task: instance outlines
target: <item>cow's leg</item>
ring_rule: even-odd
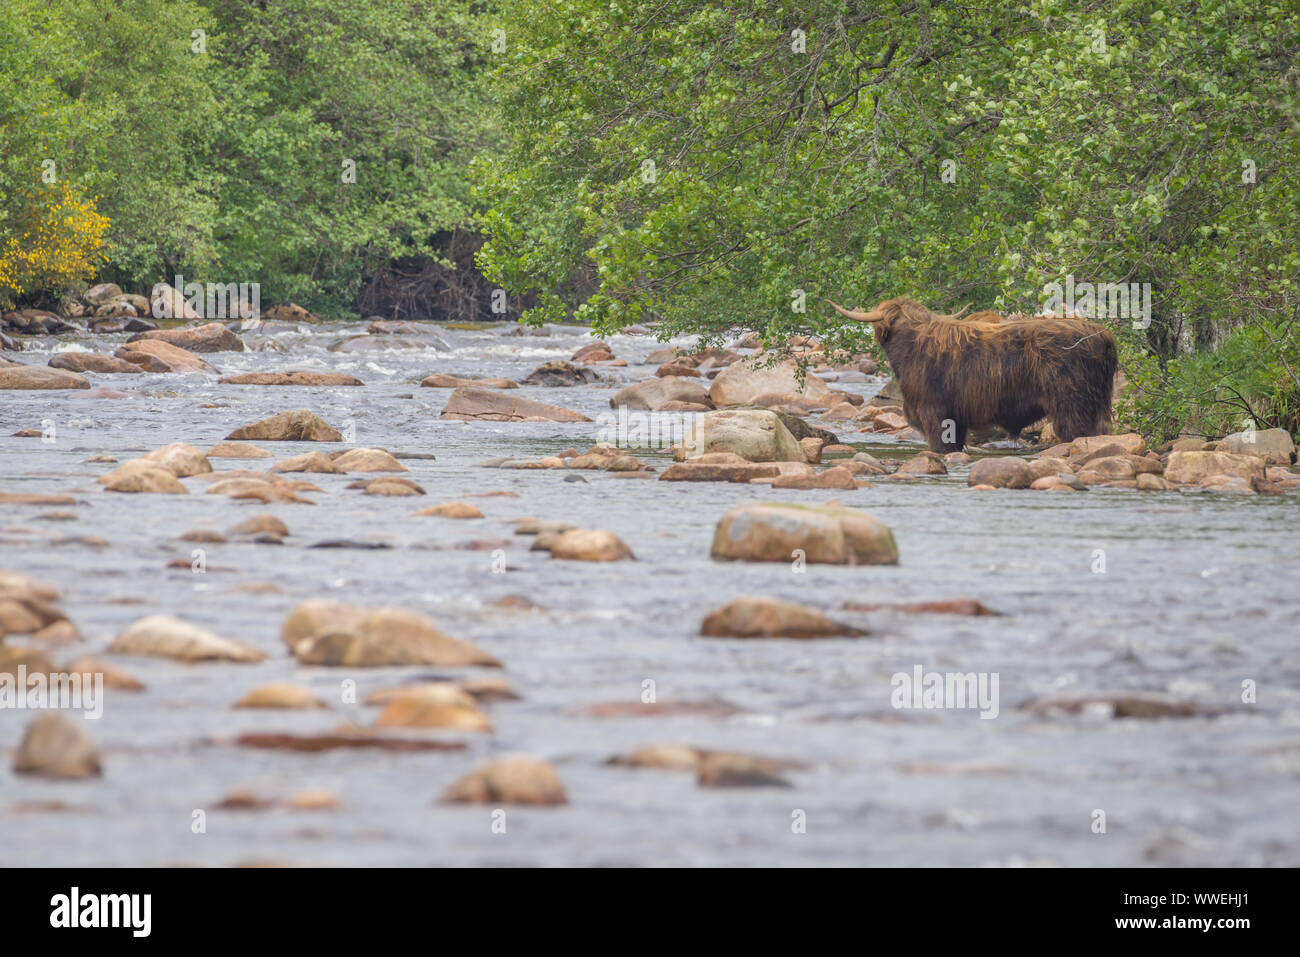
[[[930,417],[926,423],[926,428],[922,430],[926,438],[930,450],[943,453],[960,451],[964,448],[967,434],[967,427],[952,415]]]

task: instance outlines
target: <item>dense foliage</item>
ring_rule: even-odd
[[[774,2],[751,0],[705,4],[656,0],[506,0],[501,15],[508,41],[496,72],[508,147],[487,165],[484,268],[509,288],[542,294],[538,318],[574,310],[607,331],[646,316],[662,317],[670,328],[715,334],[732,327],[835,333],[822,297],[863,304],[906,293],[941,309],[962,304],[1035,312],[1052,281],[1152,283],[1152,323],[1145,330],[1123,323],[1125,364],[1137,401],[1128,411],[1149,428],[1167,433],[1187,395],[1171,356],[1217,345],[1243,323],[1258,328],[1255,371],[1277,368],[1265,388],[1290,392],[1283,404],[1295,408],[1300,268],[1295,171],[1300,160],[1300,8],[1291,3],[1114,1],[1108,3]],[[1247,404],[1260,416],[1275,412],[1256,396]]]
[[[468,298],[445,277],[466,274],[482,233],[477,263],[489,279],[530,304],[529,320],[575,317],[605,332],[642,319],[715,338],[734,328],[758,329],[773,340],[808,331],[861,350],[866,333],[832,318],[822,298],[860,305],[907,293],[940,310],[961,305],[1038,312],[1050,282],[1151,283],[1150,325],[1108,319],[1121,336],[1126,420],[1155,435],[1238,428],[1244,420],[1300,428],[1300,63],[1300,6],[1288,0],[1109,0],[1101,3],[800,0],[493,0],[8,0],[0,9],[0,301],[51,299],[92,275],[140,288],[180,273],[195,281],[260,281],[263,302],[292,298],[326,312],[404,301],[418,315],[432,299]]]
[[[367,273],[399,256],[437,255],[440,236],[471,221],[469,160],[490,144],[490,122],[479,83],[488,44],[479,40],[472,4],[463,0],[275,0],[6,0],[0,20],[0,249],[33,242],[26,223],[57,194],[40,188],[44,162],[53,161],[60,182],[97,199],[93,208],[109,220],[102,277],[140,288],[181,273],[192,280],[261,282],[264,302],[292,297],[327,310],[350,304]],[[88,277],[95,248],[86,248],[83,269],[35,276],[37,286],[56,295],[67,279]],[[1,297],[42,290],[29,282],[15,285],[0,274]]]

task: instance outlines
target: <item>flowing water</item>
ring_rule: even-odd
[[[591,341],[583,328],[547,327],[547,335],[509,336],[513,326],[431,329],[416,347],[345,353],[326,349],[365,325],[330,323],[244,333],[251,351],[206,356],[225,374],[298,368],[350,372],[367,385],[336,389],[218,385],[214,375],[93,376],[91,392],[0,392],[0,492],[75,493],[76,507],[0,506],[0,565],[54,584],[85,640],[55,657],[98,654],[135,619],[168,612],[268,653],[262,664],[183,664],[155,658],[104,656],[147,684],[143,694],[109,690],[102,719],[83,723],[103,756],[102,778],[68,783],[14,775],[8,765],[30,713],[0,710],[0,865],[231,865],[263,861],[308,865],[1295,865],[1300,863],[1300,534],[1300,497],[1093,491],[1080,494],[969,491],[964,472],[852,491],[773,490],[764,486],[620,479],[609,473],[486,469],[476,463],[498,456],[537,458],[595,442],[597,424],[441,422],[448,391],[418,386],[429,372],[516,378]],[[341,683],[355,679],[359,695],[443,670],[411,668],[353,669],[301,666],[283,648],[279,625],[299,601],[321,598],[413,608],[500,659],[519,700],[487,703],[494,733],[404,732],[469,742],[464,752],[288,752],[235,746],[244,731],[327,732],[345,721],[372,724],[376,707],[342,703]],[[309,408],[356,439],[400,454],[427,498],[383,498],[344,488],[358,476],[314,475],[316,504],[253,504],[208,494],[189,478],[190,496],[109,494],[93,481],[115,465],[85,463],[96,452],[124,460],[171,441],[207,448],[241,425],[290,408]],[[892,527],[901,555],[897,567],[719,563],[708,556],[715,522],[731,505],[756,500],[814,503],[836,499],[865,509]],[[492,807],[439,805],[441,790],[489,758],[518,751],[551,760],[569,792],[567,807],[508,809],[506,833],[493,833]],[[815,606],[872,632],[857,639],[753,641],[700,638],[700,622],[711,609],[740,594],[770,595]],[[606,766],[608,757],[662,742],[799,760],[786,788],[701,788],[691,773]],[[972,710],[900,710],[891,706],[891,675],[925,671],[998,674],[999,714],[988,721]],[[1038,715],[1021,706],[1038,698],[1117,691],[1161,692],[1223,711],[1219,716],[1150,720]],[[524,514],[614,531],[638,560],[602,564],[553,560],[511,527]],[[654,374],[640,359],[663,344],[644,336],[615,336],[610,343],[627,368],[601,367],[602,384],[514,392],[598,416],[616,389]],[[333,707],[304,713],[231,709],[248,689],[274,680],[306,684]],[[179,542],[190,529],[226,530],[246,517],[270,511],[291,529],[284,544]],[[599,717],[581,711],[590,704],[639,702],[648,679],[660,702],[725,702],[735,713]],[[839,611],[842,603],[924,601],[971,595],[1002,615],[986,617]],[[238,788],[279,799],[312,787],[335,792],[337,810],[219,810],[214,805]],[[69,348],[112,353],[124,335],[27,339],[26,363]],[[466,498],[485,512],[481,522],[411,517],[422,505]],[[844,441],[883,455],[904,452],[880,438],[829,425]],[[505,571],[493,568],[493,551],[456,548],[473,539],[507,539]],[[259,443],[281,458],[321,449],[313,443]],[[525,595],[541,608],[522,612],[493,605],[503,595]],[[207,572],[167,566],[204,548]],[[267,468],[269,461],[212,460],[216,469]],[[55,425],[55,442],[10,436]],[[329,539],[388,546],[312,549]],[[277,586],[272,594],[234,590],[254,581]],[[1242,704],[1243,681],[1256,682],[1257,703]],[[670,461],[663,453],[637,453],[660,470]],[[195,810],[206,811],[206,833],[192,833]],[[836,385],[871,394],[877,380]],[[60,522],[39,517],[63,509],[76,516]],[[517,498],[466,495],[510,490]]]

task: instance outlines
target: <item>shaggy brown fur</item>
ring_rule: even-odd
[[[1049,416],[1061,441],[1101,433],[1110,423],[1112,382],[1118,365],[1116,340],[1107,329],[1082,319],[1002,319],[995,322],[956,319],[962,314],[937,315],[911,299],[887,299],[871,311],[847,310],[831,302],[838,312],[850,318],[871,324],[897,378],[909,422],[923,434],[932,450],[945,452],[963,449],[968,430],[997,425],[1016,438],[1027,425]]]

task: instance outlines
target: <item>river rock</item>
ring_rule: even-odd
[[[145,462],[166,469],[178,478],[211,473],[213,469],[205,454],[193,446],[183,443],[171,443],[147,453],[136,461]]]
[[[834,489],[849,490],[858,488],[853,471],[841,464],[817,473],[811,472],[804,474],[783,474],[771,479],[771,487],[778,489],[810,490],[819,489]]]
[[[615,408],[625,407],[632,410],[659,411],[669,403],[683,403],[709,410],[714,406],[708,392],[699,384],[677,376],[664,376],[629,385],[617,392],[610,400],[610,407]]]
[[[444,683],[449,686],[443,700],[433,694],[397,696],[388,702],[375,720],[375,727],[442,728],[464,731],[489,732],[493,730],[492,724],[479,708],[477,702],[473,697],[449,683]]]
[[[1029,464],[1021,458],[1004,456],[979,459],[971,465],[968,475],[968,486],[986,485],[996,488],[1027,489],[1032,481],[1032,474]]]
[[[544,363],[521,380],[521,384],[533,386],[560,387],[583,385],[601,381],[599,375],[589,368],[564,360],[552,360]]]
[[[1265,479],[1265,460],[1258,456],[1216,451],[1171,452],[1166,464],[1164,476],[1169,482],[1180,484],[1200,484],[1209,477],[1219,475],[1237,475],[1248,481]]]
[[[61,670],[67,673],[76,673],[102,676],[104,687],[129,692],[140,692],[145,690],[145,685],[126,670],[91,657],[82,657],[62,666]]]
[[[797,439],[784,424],[776,413],[768,410],[737,409],[704,413],[694,418],[689,425],[676,458],[682,460],[710,453],[730,452],[750,462],[772,462],[781,461],[806,462],[806,456]]]
[[[356,666],[424,665],[440,667],[501,666],[498,660],[467,643],[449,636],[439,630],[431,619],[418,613],[398,608],[357,606],[324,600],[312,600],[296,606],[282,625],[282,640],[303,664],[341,665]]]
[[[188,494],[188,489],[179,482],[175,474],[170,469],[139,459],[125,463],[96,481],[104,485],[106,491],[128,493]]]
[[[239,428],[227,435],[225,440],[342,442],[344,436],[309,410],[302,409],[280,413]]]
[[[942,456],[935,452],[922,452],[900,464],[896,474],[931,475],[947,475],[947,469]]]
[[[273,306],[262,313],[263,321],[294,323],[312,323],[319,322],[319,317],[296,303],[288,302]]]
[[[92,306],[99,306],[121,297],[124,293],[120,286],[114,283],[101,283],[92,286],[82,295],[83,299]]]
[[[770,367],[763,367],[761,358],[757,366],[752,360],[732,363],[716,376],[710,388],[709,395],[714,405],[718,407],[750,404],[757,396],[767,393],[792,393],[816,401],[826,408],[834,404],[834,397],[830,388],[820,379],[808,372],[801,386],[798,377],[798,362],[792,358]]]
[[[562,805],[568,802],[561,780],[551,765],[538,759],[522,755],[509,755],[483,765],[445,790],[441,799],[448,803],[463,803],[517,805]]]
[[[153,615],[136,621],[118,636],[107,649],[111,653],[168,658],[186,662],[219,661],[250,663],[262,661],[265,656],[260,650],[219,636],[212,632],[168,615]]]
[[[441,415],[442,419],[465,421],[536,421],[587,422],[591,421],[587,416],[567,409],[482,388],[463,386],[453,391]]]
[[[425,495],[427,491],[417,483],[409,479],[390,476],[385,476],[379,478],[352,483],[346,486],[350,489],[361,488],[366,495],[395,497]]]
[[[30,365],[0,365],[0,390],[37,390],[90,389],[90,382],[78,373],[55,367]]]
[[[313,709],[322,709],[327,706],[312,692],[303,686],[282,682],[276,682],[259,686],[249,691],[235,703],[234,707],[241,709],[290,709],[294,710]]]
[[[91,353],[71,352],[63,352],[52,356],[48,363],[50,367],[78,373],[123,374],[141,374],[142,370],[139,366],[115,357]]]
[[[1153,473],[1142,473],[1137,475],[1136,482],[1136,486],[1138,490],[1149,491],[1166,491],[1172,488],[1171,484],[1161,476]]]
[[[732,452],[708,453],[668,467],[659,477],[659,481],[720,481],[745,483],[757,478],[775,478],[783,474],[780,465],[793,463],[751,463]],[[805,466],[810,472],[812,466]]]
[[[251,373],[220,377],[219,384],[285,386],[343,387],[364,386],[364,382],[348,374],[300,370],[291,370],[283,372],[273,372]]]
[[[863,511],[834,505],[804,506],[773,503],[739,505],[726,512],[716,527],[711,553],[716,558],[749,561],[792,562],[801,556],[809,563],[840,564],[897,564],[898,552],[892,533],[883,523]]]
[[[82,726],[59,713],[47,712],[33,719],[26,729],[16,751],[13,766],[16,773],[63,779],[76,779],[99,776],[102,772],[99,754]]]
[[[216,372],[214,368],[196,354],[184,348],[162,340],[151,339],[135,341],[117,350],[115,356],[132,361],[131,355],[140,354],[156,357],[164,362],[174,372],[193,372],[197,371]]]
[[[341,453],[331,453],[331,459],[338,470],[351,473],[398,472],[405,472],[409,470],[386,450],[378,448],[354,448]]]
[[[1266,464],[1289,465],[1296,454],[1296,448],[1289,432],[1279,428],[1233,433],[1218,441],[1217,450],[1225,453],[1255,456],[1263,459]]]
[[[465,502],[445,502],[421,509],[414,514],[418,516],[432,516],[457,519],[480,519],[485,517],[477,507]]]
[[[701,635],[713,637],[752,638],[816,638],[842,636],[856,636],[867,634],[864,630],[837,623],[816,609],[769,597],[742,596],[713,611],[705,618],[701,628]]]
[[[312,452],[279,461],[271,467],[271,471],[278,473],[306,472],[324,474],[343,474],[344,470],[338,468],[333,460],[322,452]]]
[[[553,559],[605,562],[636,558],[630,548],[612,533],[606,530],[571,529],[557,534],[549,549]]]
[[[230,529],[231,534],[239,536],[268,537],[279,539],[289,536],[290,532],[286,524],[279,518],[268,513],[257,515],[243,521]]]
[[[502,390],[516,389],[519,385],[512,380],[501,378],[485,378],[463,377],[442,373],[436,373],[430,375],[420,382],[422,387],[437,388],[448,388],[453,389],[466,386]]]
[[[1078,438],[1069,443],[1070,457],[1083,456],[1111,444],[1117,444],[1123,447],[1125,453],[1139,455],[1146,451],[1146,442],[1138,433],[1126,433],[1119,435],[1109,435],[1087,436]]]
[[[719,752],[708,752],[703,756],[696,783],[701,787],[792,787],[789,783],[764,764],[748,756]]]
[[[258,459],[273,458],[272,453],[250,444],[221,442],[215,445],[206,453],[209,458]]]
[[[159,329],[140,333],[127,340],[128,345],[145,340],[158,340],[184,349],[192,353],[235,352],[247,351],[245,345],[241,339],[221,322],[210,322],[196,326],[167,329]]]
[[[1071,466],[1065,458],[1041,456],[1028,462],[1030,473],[1031,481],[1050,476],[1056,476],[1062,473],[1071,471]]]

